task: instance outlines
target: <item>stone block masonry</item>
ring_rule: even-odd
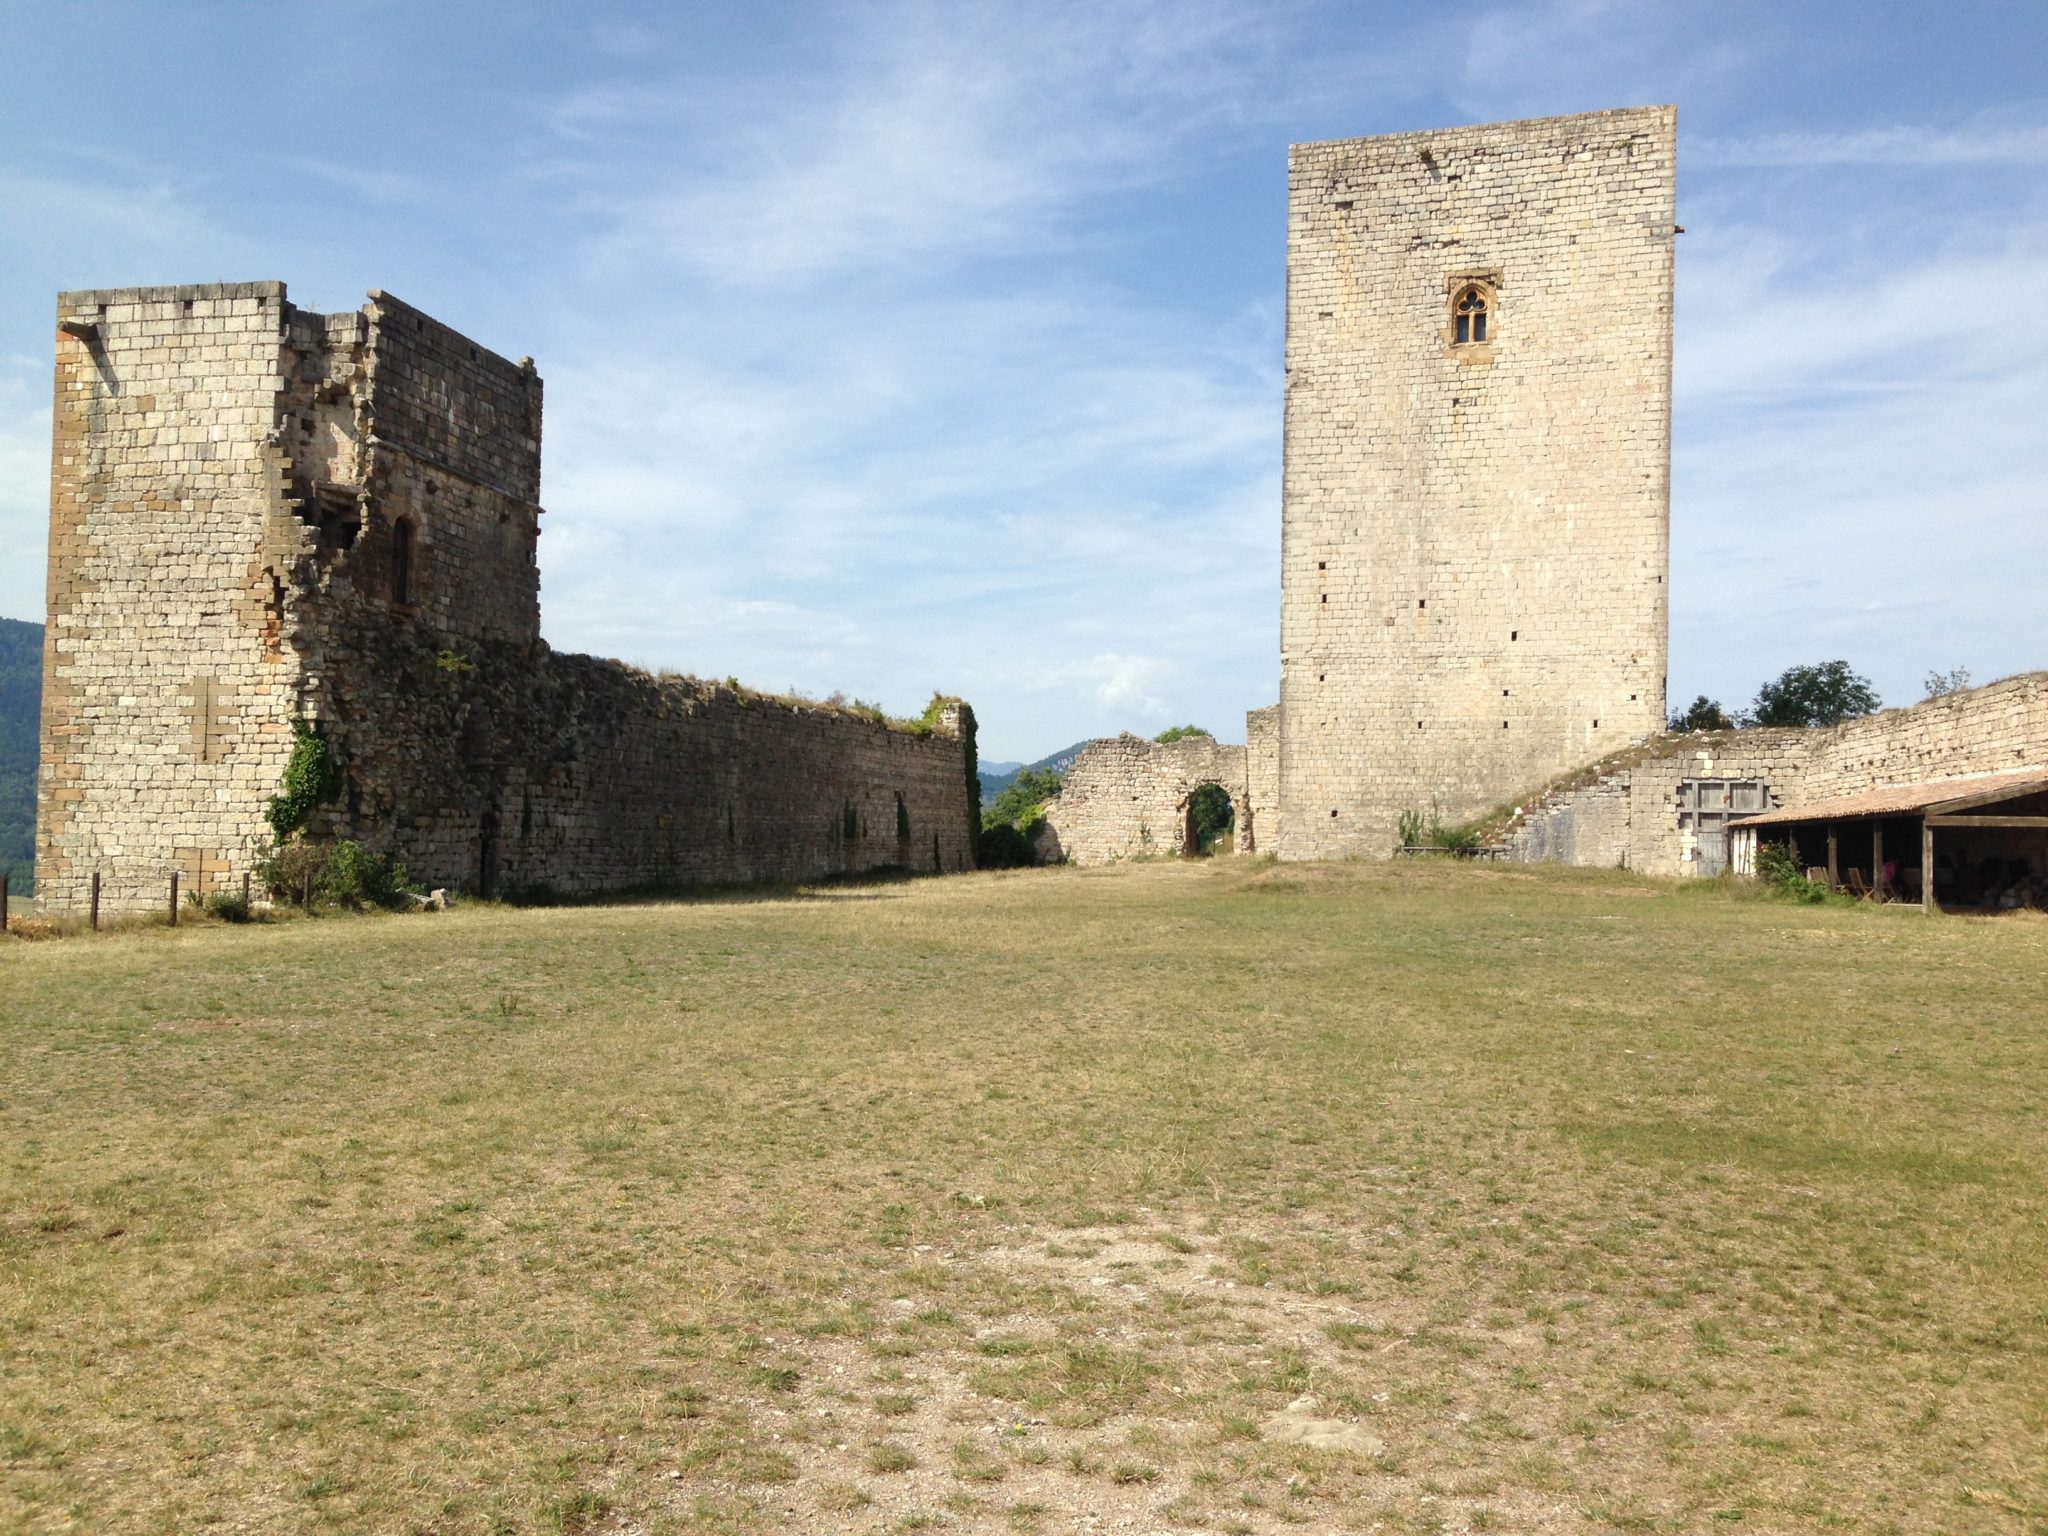
[[[1570,782],[1531,800],[1498,838],[1514,858],[1682,875],[1701,872],[1697,845],[1683,824],[1687,783],[1739,781],[1761,785],[1768,809],[1788,809],[1887,786],[1934,782],[2025,768],[2048,768],[2048,672],[2019,675],[1973,690],[1817,729],[1755,729],[1664,737],[1591,766]]]
[[[1257,814],[1248,782],[1247,747],[1222,744],[1206,736],[1184,737],[1164,745],[1129,734],[1088,742],[1065,776],[1060,796],[1048,803],[1038,851],[1042,859],[1088,865],[1140,857],[1191,854],[1190,799],[1200,786],[1214,783],[1233,801],[1236,851],[1249,853],[1258,849]]]
[[[570,892],[804,878],[890,866],[953,870],[971,867],[973,719],[963,705],[944,710],[928,732],[551,651],[539,637],[541,384],[530,358],[511,362],[381,291],[359,311],[324,316],[295,309],[280,282],[74,292],[58,298],[48,598],[37,841],[38,901],[47,910],[77,910],[98,873],[107,910],[155,909],[175,868],[195,892],[236,886],[271,839],[265,811],[291,752],[294,720],[315,722],[341,759],[346,787],[309,830],[362,841],[435,885]]]
[[[1663,107],[1297,146],[1290,153],[1277,838],[1282,858],[1388,856],[1402,811],[1437,809],[1457,823],[1663,726],[1676,112]]]

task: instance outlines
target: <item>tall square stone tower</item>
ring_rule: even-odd
[[[1290,150],[1278,850],[1284,858],[1387,856],[1405,809],[1462,820],[1663,727],[1665,702],[1676,111],[1654,107],[1441,131],[1299,145]]]
[[[293,720],[331,715],[338,680],[367,671],[346,641],[349,617],[370,612],[379,626],[526,647],[539,642],[537,541],[542,385],[530,362],[510,363],[382,291],[360,310],[321,315],[293,307],[279,281],[73,292],[58,296],[49,559],[36,863],[38,900],[46,910],[79,910],[95,873],[111,910],[155,906],[173,869],[199,894],[237,882],[271,837],[263,812],[293,748]]]

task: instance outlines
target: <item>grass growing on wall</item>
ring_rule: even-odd
[[[7,1138],[0,1191],[0,1530],[589,1531],[1072,1529],[1082,1512],[1138,1530],[2034,1531],[2047,1505],[2048,1045],[2038,1014],[2048,922],[1807,907],[1596,872],[1440,864],[1298,867],[1249,862],[1021,872],[705,902],[194,928],[0,949]]]

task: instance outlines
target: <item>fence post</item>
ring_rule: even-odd
[[[9,899],[9,876],[7,871],[0,869],[0,933],[4,933],[8,930],[10,918]]]
[[[101,884],[101,877],[98,871],[94,871],[91,878],[90,893],[90,924],[93,931],[97,932],[99,928]]]
[[[249,907],[251,899],[251,875],[246,870],[242,877],[242,902],[245,909]]]
[[[176,928],[179,918],[179,895],[180,873],[174,870],[170,873],[169,894],[169,925]]]

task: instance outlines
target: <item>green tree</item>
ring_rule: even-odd
[[[976,850],[977,864],[986,869],[1029,866],[1037,860],[1033,837],[1044,818],[1044,803],[1059,794],[1063,776],[1049,768],[1026,768],[998,793],[983,812]]]
[[[1043,818],[1043,804],[1059,794],[1064,779],[1057,771],[1044,768],[1026,768],[998,794],[983,813],[982,824],[985,831],[997,826],[1010,826],[1028,835]]]
[[[1212,738],[1212,733],[1205,728],[1193,724],[1171,727],[1157,735],[1154,739],[1157,744],[1166,744],[1190,737]]]
[[[1233,828],[1234,810],[1227,792],[1216,784],[1203,784],[1196,788],[1190,798],[1190,806],[1194,836],[1194,853],[1205,855],[1211,853],[1220,839]]]
[[[1718,731],[1732,729],[1735,724],[1718,702],[1701,694],[1682,712],[1670,717],[1669,728],[1674,732]]]
[[[1866,678],[1852,672],[1845,660],[1837,660],[1815,665],[1794,666],[1760,688],[1752,712],[1757,725],[1787,727],[1830,726],[1877,711],[1881,702]]]

